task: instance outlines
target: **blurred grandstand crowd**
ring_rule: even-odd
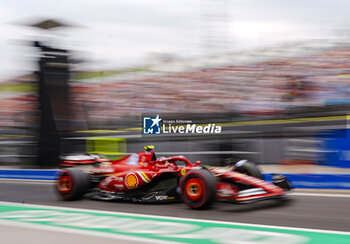
[[[253,62],[242,65],[231,64],[197,68],[189,68],[182,71],[154,73],[153,77],[132,76],[125,80],[118,78],[114,80],[109,78],[108,82],[104,82],[104,78],[98,79],[89,79],[72,82],[72,91],[77,115],[88,121],[98,122],[115,121],[120,121],[129,116],[138,116],[142,113],[202,113],[206,114],[218,112],[235,112],[243,114],[277,114],[285,112],[288,108],[311,106],[319,107],[331,104],[345,104],[350,103],[350,46],[333,47],[311,55],[304,55],[300,53],[298,57],[279,57],[261,62]],[[0,129],[25,127],[36,118],[35,108],[37,107],[36,96],[33,90],[24,92],[2,90],[0,94]],[[33,76],[23,76],[0,85],[18,83],[33,82]]]
[[[36,125],[32,122],[36,120],[37,101],[37,97],[32,88],[35,81],[34,80],[32,75],[24,75],[17,78],[0,84],[0,136],[3,136],[1,132],[14,129],[18,130],[25,129]],[[21,87],[24,82],[29,89],[28,91],[24,91],[21,89],[17,89],[20,85]]]
[[[111,82],[80,83],[75,86],[76,102],[83,105],[89,120],[97,121],[117,120],[129,115],[138,115],[142,113],[168,113],[177,112],[200,113],[233,112],[256,114],[282,113],[289,108],[309,106],[323,106],[329,104],[342,104],[350,102],[350,48],[339,49],[335,48],[321,53],[302,57],[289,58],[285,57],[264,62],[241,65],[231,65],[171,73],[145,78],[122,80]]]

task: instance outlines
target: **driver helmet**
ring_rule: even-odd
[[[144,149],[147,151],[154,151],[155,147],[152,145],[147,145],[143,147],[145,148]]]
[[[144,149],[147,151],[152,153],[152,159],[151,160],[153,161],[157,159],[157,158],[154,152],[155,146],[151,145],[147,145],[143,147],[145,148]]]

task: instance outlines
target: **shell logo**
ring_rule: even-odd
[[[137,186],[138,184],[138,179],[135,174],[131,173],[132,174],[128,174],[125,179],[125,183],[129,188],[133,188]]]

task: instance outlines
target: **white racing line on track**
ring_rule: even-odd
[[[6,183],[21,184],[25,184],[23,183],[28,184],[55,184],[55,181],[53,180],[33,180],[17,179],[0,179],[0,183],[2,182]]]
[[[319,197],[331,197],[346,198],[350,198],[350,194],[341,194],[325,193],[315,193],[309,192],[311,193],[303,192],[293,192],[288,194],[289,195],[302,196]]]

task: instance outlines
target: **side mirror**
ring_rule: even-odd
[[[201,164],[201,161],[196,161],[195,164],[195,166],[199,166],[197,165]]]

